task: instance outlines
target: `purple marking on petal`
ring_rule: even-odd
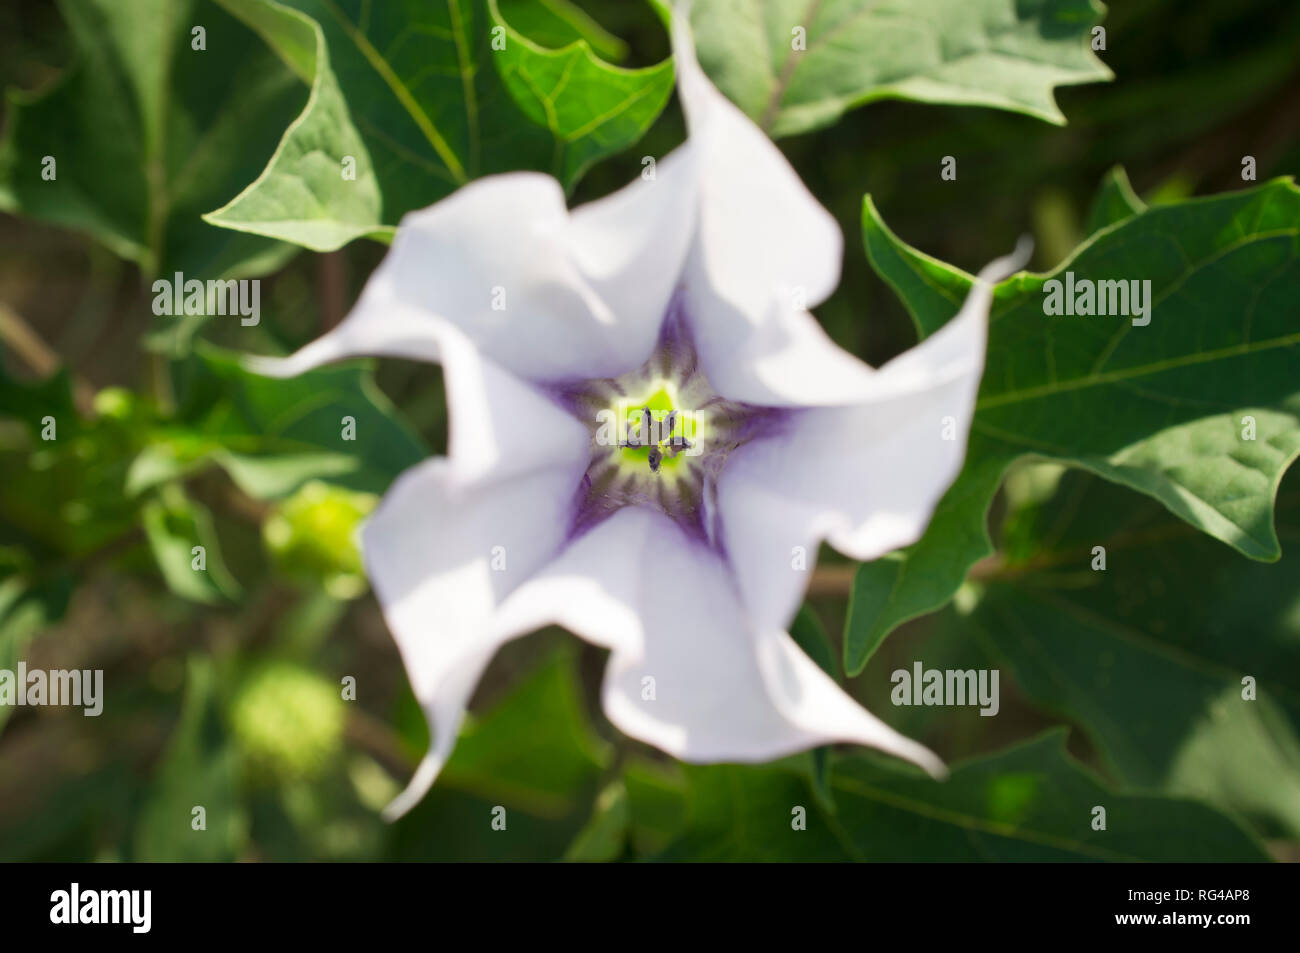
[[[716,519],[716,484],[731,452],[747,442],[779,434],[800,410],[752,405],[726,399],[713,392],[701,370],[683,295],[680,290],[672,298],[663,319],[655,349],[641,368],[615,379],[572,380],[539,385],[543,392],[592,431],[591,462],[575,493],[568,539],[572,541],[624,506],[651,506],[667,514],[695,541],[722,553],[717,526],[708,525]],[[651,450],[661,465],[632,468],[618,456],[623,450],[598,441],[602,411],[610,410],[631,393],[644,393],[666,379],[671,382],[684,406],[674,408],[670,414],[708,412],[709,426],[704,434],[678,448],[670,446],[667,455]],[[663,464],[671,458],[678,466],[671,474]]]
[[[661,325],[656,351],[664,355],[667,368],[666,374],[683,381],[695,375],[698,370],[698,354],[685,310],[685,296],[680,289],[670,300],[667,312]]]
[[[533,386],[548,396],[562,408],[585,424],[590,422],[583,416],[586,406],[601,389],[616,386],[615,382],[608,380],[575,379],[568,381],[539,382]]]

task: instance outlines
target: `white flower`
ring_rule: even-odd
[[[765,135],[714,88],[696,63],[684,16],[673,27],[678,89],[688,118],[689,140],[646,177],[607,198],[568,211],[560,184],[545,175],[520,173],[481,179],[428,209],[408,215],[353,311],[336,329],[283,360],[254,359],[258,371],[286,376],[353,355],[388,355],[442,362],[452,428],[448,455],[414,467],[397,480],[361,534],[367,569],[432,730],[432,747],[389,815],[401,814],[423,797],[452,750],[467,702],[485,666],[504,641],[555,623],[611,651],[603,688],[604,711],[620,730],[688,762],[762,761],[835,740],[870,745],[942,774],[939,759],[862,709],[799,649],[785,630],[801,601],[820,541],[858,560],[871,560],[918,538],[962,461],[985,349],[990,269],[948,326],[878,370],[836,347],[805,308],[825,300],[838,282],[843,240],[837,227]],[[635,422],[613,442],[599,428],[627,404]],[[638,422],[647,404],[664,432],[655,441]]]

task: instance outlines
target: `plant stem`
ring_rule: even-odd
[[[30,368],[42,379],[54,374],[63,363],[60,357],[18,313],[0,302],[0,339]],[[94,388],[87,381],[73,373],[72,378],[73,396],[77,406],[83,413],[89,413],[93,403]]]

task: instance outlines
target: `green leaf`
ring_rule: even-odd
[[[73,399],[71,380],[66,368],[61,368],[43,380],[35,382],[22,382],[10,377],[0,366],[0,416],[9,417],[21,421],[33,435],[39,435],[42,429],[42,419],[48,415],[63,421],[72,421],[78,419]]]
[[[628,56],[628,46],[624,41],[608,32],[579,6],[569,0],[497,0],[497,6],[510,24],[522,34],[541,46],[552,49],[564,46],[577,39],[585,40],[597,55],[612,62],[621,62]]]
[[[224,207],[203,217],[210,224],[253,234],[267,235],[316,250],[331,250],[363,235],[383,240],[391,231],[382,225],[383,196],[363,138],[354,125],[330,64],[328,44],[319,24],[309,16],[288,7],[259,0],[217,0],[265,38],[303,80],[311,82],[311,95],[303,112],[284,135],[262,174]]]
[[[564,859],[571,862],[608,862],[618,860],[625,850],[629,823],[628,798],[626,788],[621,781],[616,780],[603,789],[597,797],[592,817],[567,850]]]
[[[939,503],[923,538],[916,544],[860,566],[854,578],[845,626],[844,667],[852,675],[858,674],[891,631],[903,623],[942,606],[952,597],[973,565],[993,551],[985,525],[987,511],[1008,463],[999,456],[983,462],[973,460],[968,450],[967,463],[960,476]]]
[[[1065,754],[1063,732],[1054,732],[1001,753],[956,765],[945,783],[872,760],[853,758],[837,761],[833,789],[839,809],[834,816],[818,808],[803,776],[783,766],[751,767],[687,767],[689,815],[686,835],[665,853],[665,859],[700,861],[885,861],[889,862],[1050,861],[1267,861],[1260,846],[1234,822],[1201,804],[1171,798],[1114,793]],[[1106,830],[1093,830],[1094,807],[1106,808]],[[795,830],[796,807],[806,810],[806,830]]]
[[[1146,206],[1135,194],[1123,166],[1116,166],[1106,175],[1090,208],[1085,227],[1085,234],[1091,235],[1105,228],[1125,220],[1145,210]]]
[[[627,793],[629,814],[629,839],[636,856],[646,856],[659,853],[680,836],[685,828],[686,817],[685,782],[676,763],[671,765],[630,757],[622,766],[622,778]]]
[[[553,652],[501,701],[480,717],[469,717],[449,762],[428,796],[393,827],[392,859],[421,860],[470,857],[480,860],[553,860],[564,855],[588,824],[599,781],[608,768],[611,756],[609,746],[593,733],[583,705],[573,652],[566,648]],[[494,829],[493,820],[504,821],[505,829]]]
[[[1111,79],[1111,72],[1089,49],[1090,30],[1104,11],[1094,0],[882,0],[779,0],[695,0],[691,16],[700,62],[722,91],[774,137],[803,133],[834,123],[847,110],[884,98],[993,107],[1026,114],[1057,124],[1066,122],[1053,97],[1054,87]]]
[[[66,612],[74,584],[73,576],[65,572],[59,572],[45,578],[35,579],[23,574],[0,575],[0,670],[13,671],[33,638],[43,630],[57,622]],[[4,725],[13,709],[7,706],[0,706],[0,730]]]
[[[259,237],[217,230],[199,220],[203,212],[225,201],[255,174],[304,99],[293,74],[245,28],[209,0],[62,0],[59,6],[79,56],[62,81],[43,93],[10,92],[6,134],[0,146],[0,209],[86,232],[122,257],[138,263],[148,275],[178,271],[207,278],[264,273],[283,263],[295,250]],[[205,29],[205,50],[192,49],[192,28]],[[46,180],[47,157],[53,160],[53,178]]]
[[[584,710],[572,652],[566,649],[557,651],[501,704],[481,717],[469,717],[439,782],[520,805],[536,815],[555,817],[571,810],[611,759],[608,745],[593,734]]]
[[[507,46],[492,58],[506,86],[515,101],[530,119],[550,130],[563,157],[557,176],[569,186],[594,162],[640,139],[662,110],[675,85],[672,60],[642,69],[628,70],[615,68],[596,57],[585,40],[578,40],[558,50],[546,50],[512,28],[501,16],[495,0],[488,0],[492,21],[506,29]]]
[[[0,416],[13,417],[24,426],[0,428],[0,482],[6,490],[0,496],[0,544],[20,545],[41,559],[61,556],[80,559],[131,530],[138,523],[135,503],[124,498],[122,488],[127,465],[141,443],[136,423],[102,412],[98,417],[82,418],[74,406],[67,372],[61,371],[36,384],[17,383],[0,372]]]
[[[855,674],[878,643],[895,625],[944,604],[977,561],[993,553],[984,520],[1006,466],[1027,454],[1086,469],[1157,499],[1176,515],[1253,559],[1276,560],[1281,552],[1272,523],[1273,502],[1281,476],[1300,450],[1300,381],[1294,372],[1300,333],[1294,324],[1294,303],[1300,296],[1300,191],[1287,179],[1246,191],[1147,209],[1093,236],[1050,275],[1014,275],[996,288],[986,363],[964,469],[942,501],[923,540],[889,559],[864,566],[854,584],[854,613],[846,625],[846,669]],[[959,306],[972,279],[910,249],[885,228],[869,198],[864,204],[864,237],[872,264],[903,299],[922,336],[936,330]],[[1049,316],[1044,313],[1045,282],[1070,271],[1078,280],[1151,280],[1149,325],[1134,327],[1128,317]],[[1254,419],[1257,439],[1245,439],[1247,416]]]
[[[289,129],[264,173],[227,205],[204,217],[213,224],[293,242],[317,250],[332,250],[360,236],[387,238],[405,213],[428,206],[477,176],[520,169],[551,171],[569,188],[591,162],[635,143],[658,114],[671,90],[671,62],[642,70],[619,70],[593,57],[587,37],[599,35],[594,26],[551,2],[548,16],[523,14],[531,23],[545,18],[546,34],[575,40],[560,51],[545,50],[507,28],[505,49],[492,49],[492,17],[486,0],[454,0],[400,9],[351,0],[218,0],[257,32],[313,87],[310,101]],[[354,178],[344,178],[344,157],[355,159]]]
[[[0,780],[0,794],[23,809],[6,811],[0,822],[0,862],[97,862],[105,859],[103,842],[96,840],[96,832],[118,828],[138,798],[139,784],[130,767],[119,760],[99,764],[87,773],[75,774],[68,772],[46,786],[34,787],[32,775],[19,767],[15,754],[8,754],[13,770],[6,770]]]
[[[803,651],[825,672],[833,679],[838,679],[839,675],[835,661],[835,654],[826,630],[815,613],[808,605],[803,605],[790,625],[790,635]],[[829,746],[820,746],[809,751],[811,762],[815,789],[820,801],[828,805],[832,805],[829,783],[829,776],[831,763]]]
[[[965,625],[996,652],[1032,699],[1077,721],[1097,746],[1110,770],[1129,786],[1198,798],[1258,823],[1268,836],[1300,837],[1300,570],[1300,561],[1289,559],[1268,566],[1249,562],[1171,518],[1159,504],[1078,472],[1067,474],[1053,497],[1016,515],[1022,534],[1036,543],[1028,560],[1008,567],[1008,581],[988,585],[972,619]],[[1278,510],[1279,528],[1292,539],[1300,539],[1300,480],[1297,473],[1284,482]],[[1092,570],[1097,545],[1105,546],[1106,570]],[[1243,677],[1256,680],[1257,698],[1243,699]]]
[[[790,627],[790,635],[803,651],[825,672],[833,679],[839,678],[833,650],[828,634],[814,611],[805,604],[800,609]]]
[[[179,484],[170,484],[142,507],[142,521],[151,550],[168,587],[180,597],[206,604],[223,604],[239,596],[240,587],[223,560],[211,513],[203,506],[188,498]],[[202,550],[202,568],[196,568],[196,547]]]
[[[430,455],[426,447],[377,388],[367,367],[355,363],[331,366],[288,379],[267,378],[244,369],[237,356],[203,343],[179,372],[182,407],[179,423],[162,431],[153,445],[134,460],[127,482],[128,492],[139,493],[161,480],[172,479],[210,461],[220,464],[245,493],[259,499],[282,498],[314,478],[355,490],[382,494],[399,473]]]
[[[181,716],[168,749],[157,768],[150,794],[135,829],[135,860],[150,862],[230,861],[235,858],[246,837],[247,820],[235,794],[235,753],[220,720],[214,703],[216,676],[211,660],[196,655],[189,660],[187,685]],[[206,829],[194,830],[196,806],[204,809]]]

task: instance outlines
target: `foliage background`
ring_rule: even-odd
[[[1295,858],[1300,855],[1300,745],[1295,738],[1300,605],[1300,477],[1283,481],[1276,510],[1283,561],[1258,563],[1174,520],[1159,504],[1080,472],[1015,469],[990,512],[999,559],[980,564],[958,604],[901,626],[847,684],[875,712],[960,766],[943,791],[874,756],[819,753],[766,768],[685,768],[616,735],[594,702],[604,655],[554,631],[508,645],[484,679],[453,762],[422,806],[392,827],[377,818],[424,748],[424,727],[372,596],[362,594],[344,542],[369,498],[316,489],[283,503],[283,454],[306,451],[332,487],[377,494],[404,464],[446,446],[446,415],[438,369],[386,360],[369,373],[345,367],[294,391],[260,390],[205,345],[263,353],[294,348],[341,320],[385,248],[365,239],[328,252],[271,253],[257,330],[215,320],[198,331],[197,352],[175,357],[172,319],[155,319],[138,259],[32,216],[0,215],[0,307],[32,329],[46,347],[19,344],[6,317],[0,436],[0,668],[22,656],[35,668],[104,668],[107,702],[100,719],[57,708],[0,712],[0,860],[310,859],[748,859]],[[1028,231],[1036,239],[1034,270],[1052,269],[1092,232],[1092,197],[1113,166],[1124,165],[1135,189],[1153,207],[1240,188],[1240,156],[1256,155],[1260,182],[1300,169],[1300,10],[1292,0],[1115,0],[1105,18],[1115,82],[1057,89],[1068,126],[984,108],[882,101],[849,112],[836,124],[779,142],[811,190],[838,218],[847,240],[843,284],[817,315],[839,344],[878,365],[916,340],[906,309],[866,262],[859,217],[866,192],[896,235],[937,258],[973,272]],[[77,50],[54,2],[13,0],[0,8],[0,82],[12,90],[44,90],[77,62]],[[919,658],[929,667],[1001,666],[1003,703],[996,719],[969,709],[899,709],[888,704],[889,672]],[[854,570],[826,551],[795,635],[837,673]],[[641,155],[663,156],[684,138],[680,109],[673,100],[638,144],[593,165],[572,191],[576,202],[606,194],[641,173]],[[579,4],[627,47],[625,65],[652,67],[669,55],[664,28],[647,4],[584,0]],[[278,427],[275,413],[304,400],[342,407],[362,420],[364,466],[328,468],[329,438],[309,422]],[[307,94],[228,144],[253,180]],[[1240,672],[1275,678],[1282,701],[1246,719],[1225,710],[1220,691]],[[49,405],[81,413],[52,449],[39,447],[21,421]],[[1094,540],[1133,554],[1102,582],[1069,561]],[[184,582],[191,539],[213,541],[208,580]],[[105,155],[95,173],[110,190],[131,176]],[[1088,831],[1090,805],[1107,804],[1113,820],[1107,836]],[[809,831],[791,834],[792,804],[810,807]],[[191,805],[207,806],[209,831],[189,831]],[[939,158],[958,156],[958,180],[939,181]],[[357,678],[357,702],[338,701],[342,676]],[[508,807],[508,831],[490,830],[490,809]],[[228,191],[189,215],[210,211],[235,196]]]

